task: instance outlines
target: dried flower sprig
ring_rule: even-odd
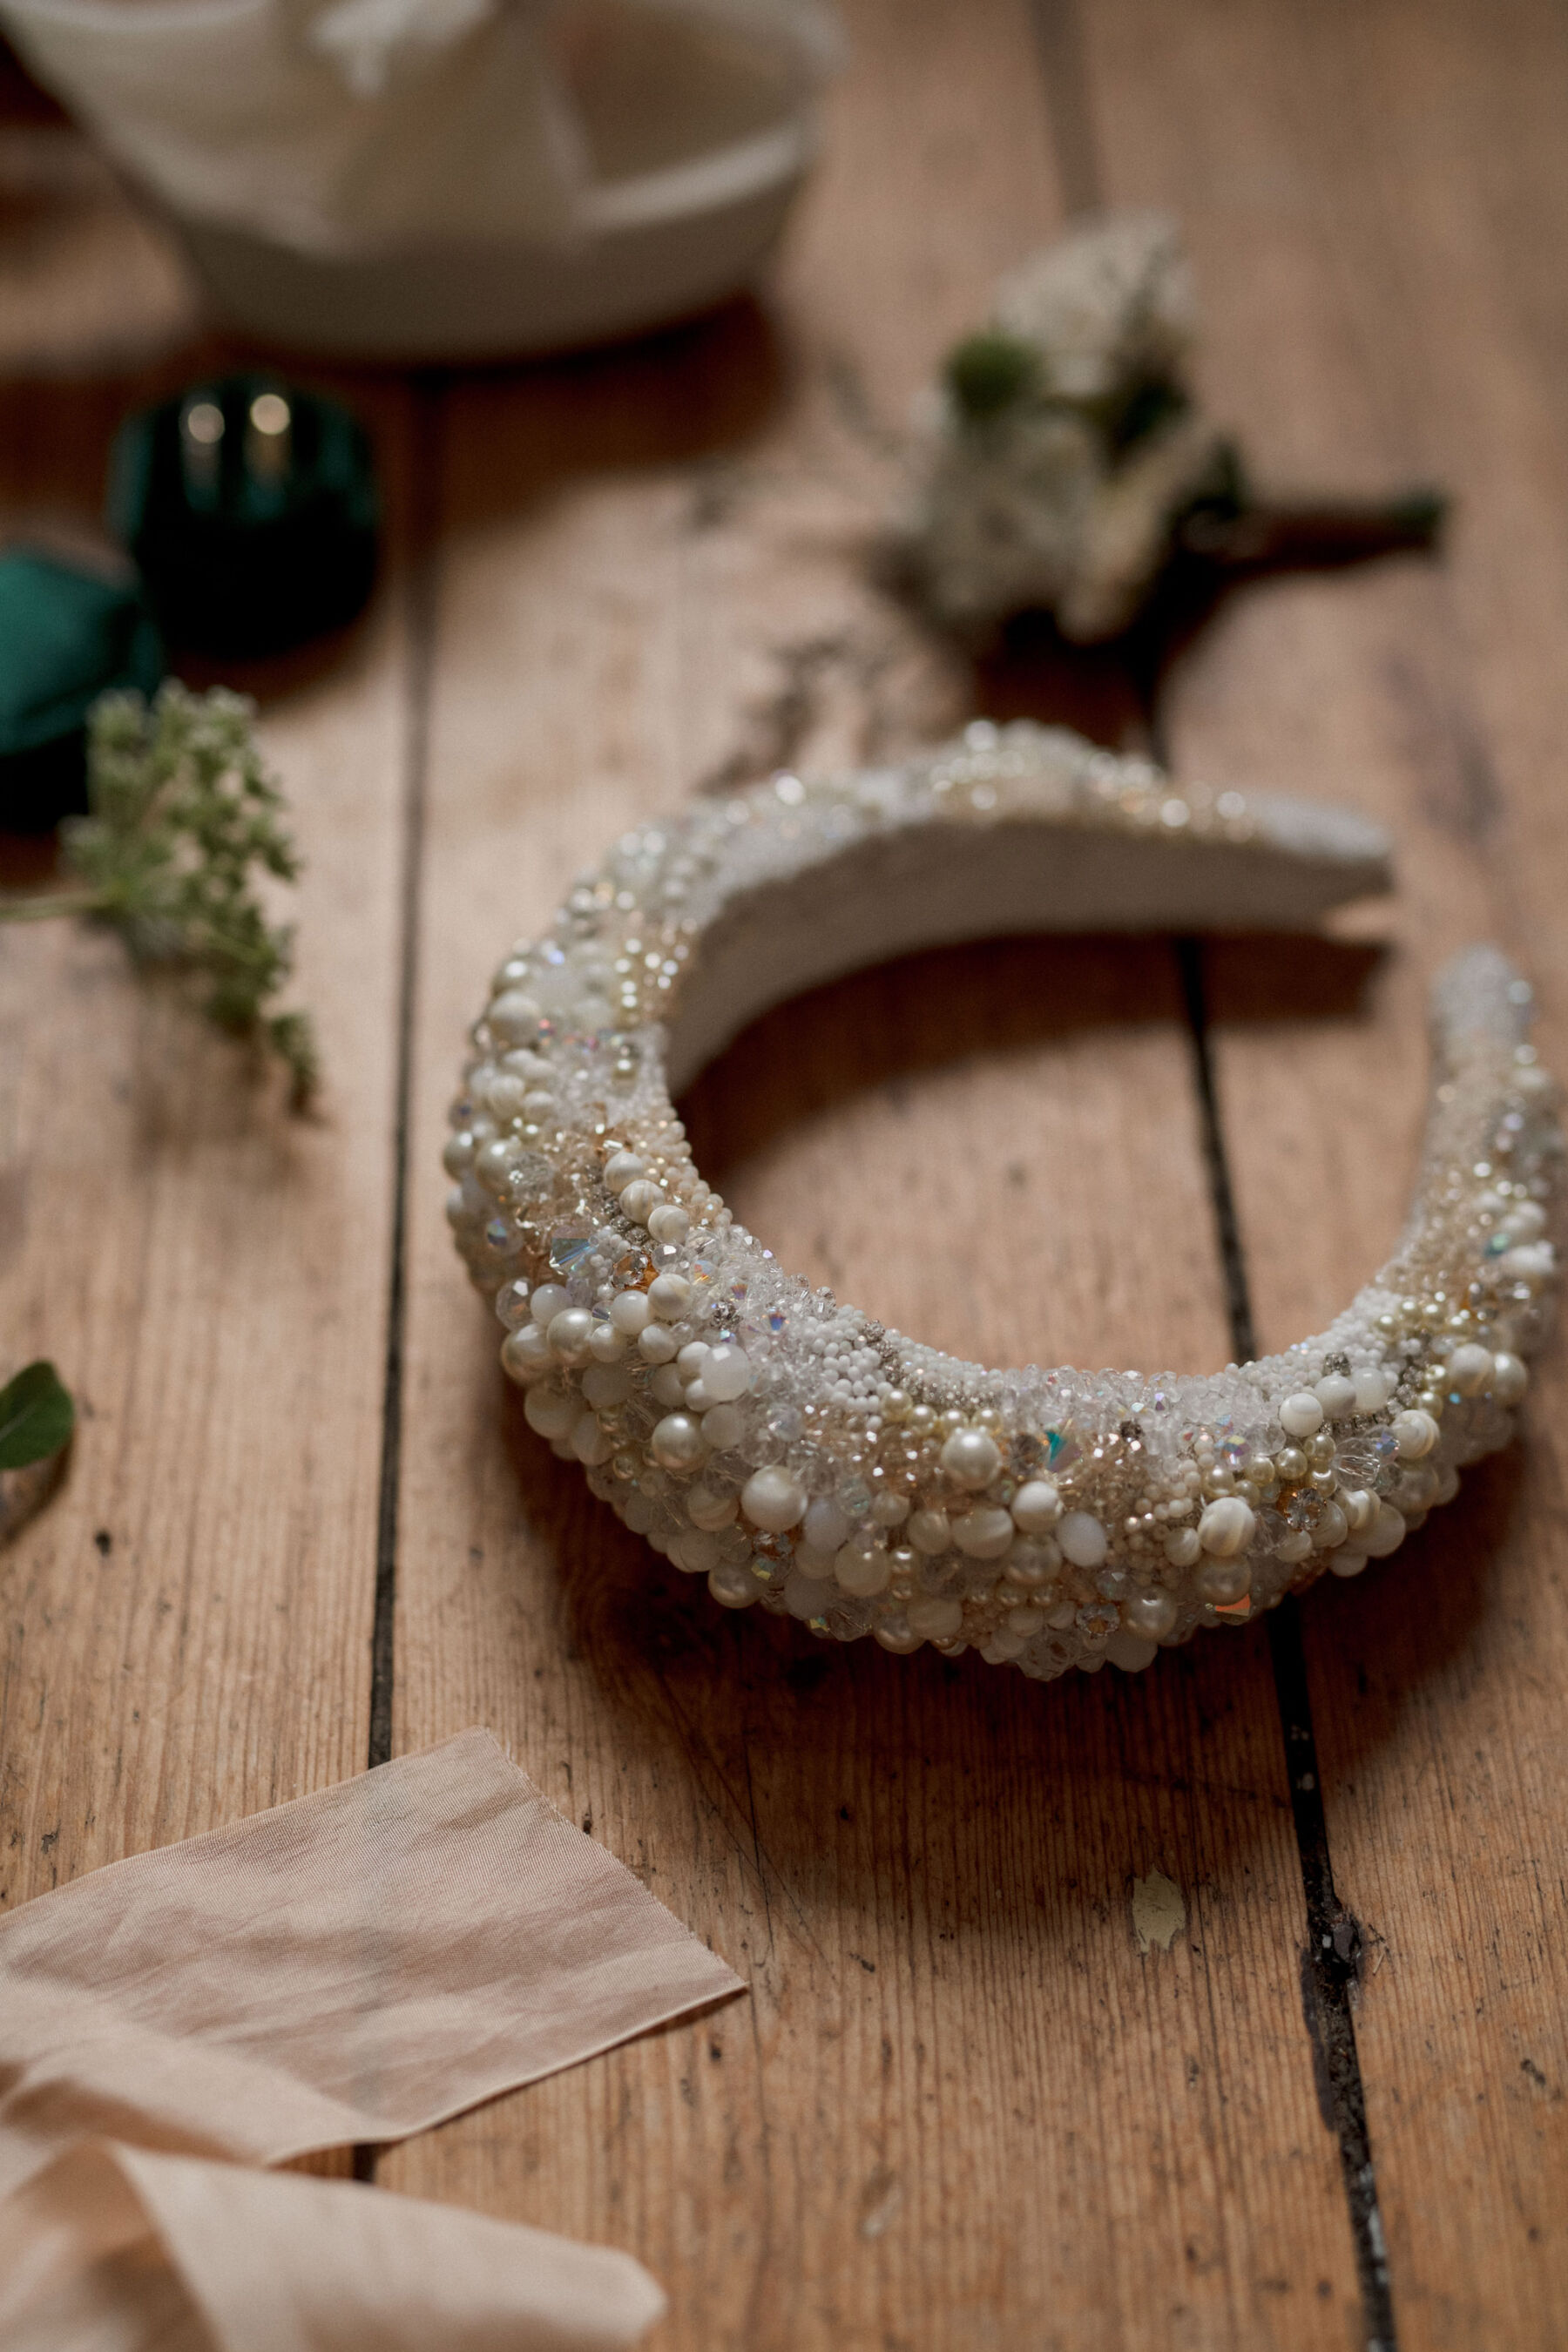
[[[284,797],[264,767],[252,733],[253,703],[221,688],[196,695],[170,679],[150,705],[139,695],[116,693],[100,698],[89,718],[89,814],[62,826],[63,861],[79,887],[44,896],[0,898],[0,920],[34,920],[77,913],[107,922],[119,932],[137,966],[173,973],[190,984],[205,1014],[226,1033],[260,1043],[289,1068],[295,1107],[307,1104],[320,1078],[312,1025],[305,1013],[266,1011],[292,970],[292,930],[270,923],[254,884],[258,873],[292,883],[300,861],[282,820]]]

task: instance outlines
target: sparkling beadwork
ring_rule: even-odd
[[[1456,1492],[1462,1465],[1505,1442],[1543,1330],[1555,1261],[1547,1219],[1563,1153],[1552,1085],[1527,1045],[1516,977],[1494,950],[1473,950],[1438,980],[1433,1101],[1417,1203],[1399,1254],[1326,1332],[1279,1355],[1207,1377],[984,1370],[892,1332],[782,1269],[699,1175],[666,1082],[673,1054],[697,1067],[683,994],[730,911],[777,908],[793,884],[896,834],[902,852],[934,832],[933,890],[998,828],[992,876],[1022,868],[1033,843],[1042,888],[1075,843],[1100,856],[1164,859],[1177,887],[1193,857],[1270,859],[1300,929],[1292,863],[1317,875],[1342,856],[1348,896],[1380,870],[1363,829],[1311,835],[1319,812],[1300,809],[1274,834],[1266,804],[1184,784],[1179,802],[1149,762],[1117,760],[1057,730],[979,726],[931,759],[822,786],[792,777],[623,836],[600,873],[578,885],[549,937],[500,966],[453,1117],[447,1214],[473,1276],[504,1326],[500,1354],[529,1424],[682,1574],[702,1578],[720,1606],[784,1612],[826,1639],[873,1638],[896,1655],[930,1641],[1047,1679],[1073,1666],[1135,1668],[1202,1625],[1238,1624],[1322,1571],[1352,1577],[1398,1549],[1413,1524]]]

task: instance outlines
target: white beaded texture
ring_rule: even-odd
[[[1554,1087],[1526,1041],[1530,990],[1495,949],[1471,949],[1437,979],[1430,1114],[1415,1202],[1397,1255],[1321,1336],[1213,1377],[980,1368],[910,1339],[786,1272],[728,1210],[695,1168],[670,1091],[756,1012],[813,981],[931,940],[1027,928],[1301,928],[1330,904],[1386,882],[1387,844],[1346,813],[1279,799],[1175,787],[1146,761],[1118,760],[1058,730],[980,725],[927,761],[811,785],[791,775],[624,836],[601,870],[580,881],[542,941],[518,947],[496,972],[445,1150],[457,1244],[506,1329],[501,1362],[524,1391],[526,1419],[655,1549],[732,1610],[759,1603],[840,1641],[871,1633],[889,1651],[970,1649],[1041,1679],[1111,1662],[1132,1670],[1201,1627],[1240,1623],[1322,1572],[1356,1576],[1456,1493],[1460,1467],[1508,1442],[1555,1271],[1547,1220],[1562,1153]]]

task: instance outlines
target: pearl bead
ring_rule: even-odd
[[[611,1321],[595,1319],[589,1343],[589,1354],[597,1362],[606,1364],[616,1362],[624,1358],[627,1345],[626,1335],[616,1328]]]
[[[555,1317],[571,1304],[566,1287],[559,1284],[544,1283],[536,1286],[531,1296],[530,1307],[533,1321],[546,1328]]]
[[[1396,1507],[1406,1519],[1425,1513],[1436,1498],[1439,1482],[1437,1471],[1428,1463],[1419,1463],[1405,1472],[1398,1481],[1396,1490]]]
[[[1344,1375],[1326,1375],[1315,1384],[1314,1392],[1325,1416],[1331,1422],[1348,1417],[1357,1410],[1356,1386],[1354,1381]]]
[[[1049,1583],[1062,1564],[1062,1554],[1058,1544],[1047,1538],[1040,1541],[1020,1540],[1015,1543],[1007,1557],[1007,1576],[1010,1581],[1027,1589],[1038,1589]]]
[[[1310,1465],[1304,1451],[1298,1446],[1290,1445],[1281,1449],[1275,1461],[1279,1480],[1286,1484],[1300,1483],[1308,1475]]]
[[[694,1525],[704,1531],[714,1532],[732,1523],[738,1514],[737,1496],[722,1495],[708,1486],[699,1483],[689,1487],[684,1498],[686,1511]]]
[[[612,1155],[605,1164],[603,1173],[605,1185],[614,1193],[620,1194],[630,1182],[645,1174],[645,1163],[639,1156],[630,1151],[620,1151]]]
[[[1465,1343],[1456,1349],[1447,1362],[1447,1385],[1466,1398],[1479,1395],[1489,1385],[1493,1372],[1493,1359],[1489,1350],[1475,1343]]]
[[[654,1240],[664,1244],[678,1244],[685,1240],[690,1229],[690,1217],[685,1209],[674,1203],[667,1203],[650,1210],[647,1218],[647,1230]]]
[[[475,1139],[470,1132],[464,1130],[454,1134],[447,1139],[443,1150],[443,1163],[447,1172],[455,1179],[460,1178],[467,1173],[473,1164],[476,1154]]]
[[[696,1529],[684,1530],[671,1540],[668,1556],[673,1565],[686,1574],[707,1574],[719,1564],[721,1555],[718,1542],[712,1533]]]
[[[1361,1546],[1371,1557],[1380,1559],[1389,1556],[1403,1541],[1406,1531],[1405,1521],[1399,1511],[1385,1502],[1380,1502],[1371,1524],[1359,1538]]]
[[[904,1655],[910,1654],[920,1647],[922,1638],[909,1623],[906,1616],[895,1615],[882,1620],[873,1628],[874,1637],[884,1649],[895,1654]]]
[[[707,1343],[699,1340],[687,1343],[679,1349],[676,1360],[679,1369],[683,1378],[691,1381],[700,1377],[710,1351]]]
[[[726,1451],[740,1444],[745,1433],[745,1419],[732,1404],[719,1404],[708,1408],[702,1414],[702,1423],[705,1438],[714,1451]]]
[[[664,1468],[677,1472],[693,1467],[702,1459],[708,1449],[700,1424],[689,1414],[674,1411],[655,1424],[649,1442],[655,1460]]]
[[[833,1497],[820,1496],[811,1502],[805,1512],[802,1523],[802,1533],[806,1542],[817,1550],[837,1552],[847,1543],[853,1529],[849,1517]]]
[[[1030,1639],[1043,1628],[1045,1623],[1044,1613],[1037,1609],[1023,1605],[1009,1610],[1005,1622],[1008,1632],[1026,1640]]]
[[[710,1396],[700,1378],[693,1378],[685,1381],[685,1395],[687,1403],[691,1411],[700,1414],[705,1412],[713,1401]]]
[[[1121,1671],[1133,1674],[1146,1669],[1159,1654],[1157,1644],[1135,1634],[1124,1626],[1112,1630],[1105,1643],[1104,1657]]]
[[[1371,1525],[1377,1508],[1377,1496],[1367,1489],[1341,1489],[1339,1496],[1340,1504],[1344,1512],[1352,1536],[1361,1536]]]
[[[981,1429],[961,1428],[952,1432],[942,1446],[940,1458],[942,1467],[958,1486],[972,1492],[984,1488],[997,1474],[1001,1465],[1001,1454],[993,1438]]]
[[[444,1202],[445,1214],[458,1242],[458,1245],[472,1261],[472,1247],[475,1232],[485,1217],[484,1205],[476,1205],[466,1182],[448,1191]],[[489,1237],[487,1233],[485,1244],[488,1249]]]
[[[1062,1505],[1058,1491],[1052,1483],[1033,1479],[1018,1488],[1012,1504],[1012,1516],[1020,1531],[1029,1535],[1047,1533],[1055,1528],[1061,1516]]]
[[[597,1410],[610,1410],[625,1402],[631,1392],[632,1380],[630,1370],[622,1364],[609,1365],[595,1362],[584,1372],[580,1386],[585,1402]]]
[[[567,1307],[554,1315],[548,1327],[548,1339],[551,1350],[559,1360],[570,1366],[579,1366],[588,1360],[589,1343],[594,1328],[592,1315],[583,1308]]]
[[[1278,1541],[1274,1548],[1276,1556],[1289,1564],[1294,1565],[1307,1559],[1314,1549],[1312,1536],[1306,1531],[1293,1531]]]
[[[1355,1394],[1355,1408],[1358,1413],[1370,1416],[1384,1409],[1392,1393],[1393,1382],[1384,1369],[1373,1366],[1359,1370],[1353,1377]]]
[[[951,1526],[947,1514],[940,1510],[925,1509],[913,1513],[908,1524],[908,1539],[914,1549],[927,1556],[935,1557],[946,1552],[952,1546]]]
[[[580,1413],[570,1433],[571,1448],[577,1460],[586,1466],[596,1466],[607,1460],[615,1449],[615,1443],[605,1431],[592,1411]]]
[[[635,1180],[625,1188],[620,1197],[620,1205],[624,1213],[632,1223],[645,1223],[648,1215],[662,1201],[663,1196],[658,1187],[646,1178]]]
[[[689,1398],[677,1369],[673,1362],[658,1366],[648,1384],[649,1392],[657,1402],[668,1408],[689,1407]]]
[[[574,1423],[581,1408],[575,1392],[563,1391],[549,1385],[541,1384],[529,1389],[524,1402],[524,1417],[539,1435],[551,1439],[564,1436]]]
[[[1240,1498],[1229,1497],[1211,1503],[1201,1517],[1197,1532],[1201,1549],[1216,1559],[1229,1559],[1244,1551],[1251,1542],[1257,1525],[1256,1513]]]
[[[1429,1412],[1415,1407],[1397,1413],[1391,1426],[1399,1459],[1408,1462],[1420,1461],[1436,1447],[1440,1434],[1437,1423]]]
[[[1331,1573],[1341,1578],[1352,1578],[1363,1572],[1366,1567],[1368,1556],[1364,1550],[1353,1548],[1342,1548],[1331,1554],[1327,1563]]]
[[[1248,1591],[1251,1579],[1250,1567],[1244,1558],[1215,1557],[1205,1559],[1195,1579],[1196,1589],[1201,1598],[1212,1604],[1222,1605],[1233,1603]]]
[[[1314,1434],[1321,1426],[1324,1417],[1324,1407],[1313,1391],[1300,1391],[1286,1398],[1280,1405],[1279,1417],[1282,1427],[1290,1437],[1300,1438]]]
[[[610,1320],[616,1329],[634,1338],[642,1331],[648,1322],[651,1311],[645,1293],[635,1288],[617,1293],[610,1307]]]
[[[927,1597],[910,1602],[905,1612],[910,1630],[924,1638],[936,1640],[952,1639],[963,1629],[963,1606],[957,1599]]]
[[[985,1560],[999,1559],[1005,1554],[1013,1541],[1015,1531],[1012,1517],[1007,1510],[998,1507],[979,1507],[964,1513],[952,1522],[952,1539],[959,1550],[970,1558]]]
[[[752,1365],[743,1349],[733,1344],[722,1342],[710,1349],[701,1377],[709,1394],[718,1402],[731,1402],[745,1393],[752,1380]]]
[[[837,1557],[837,1551],[825,1552],[803,1542],[796,1543],[794,1558],[795,1568],[802,1577],[813,1580],[825,1580],[832,1576]]]
[[[737,1609],[752,1606],[760,1596],[755,1583],[743,1565],[727,1563],[714,1570],[709,1576],[708,1586],[710,1594],[722,1607]]]
[[[1178,1568],[1187,1568],[1193,1565],[1200,1556],[1201,1547],[1196,1528],[1182,1528],[1172,1532],[1165,1539],[1163,1547],[1166,1558]]]
[[[504,1342],[501,1350],[502,1366],[510,1378],[520,1382],[527,1382],[542,1375],[554,1363],[544,1331],[531,1322],[511,1332]]]
[[[890,1561],[886,1550],[867,1551],[847,1544],[835,1556],[834,1578],[842,1590],[855,1597],[870,1598],[887,1588],[890,1575]]]
[[[1493,1357],[1491,1385],[1491,1393],[1496,1402],[1504,1408],[1518,1405],[1528,1389],[1529,1376],[1526,1366],[1516,1355],[1500,1350]]]
[[[656,1276],[647,1294],[650,1309],[661,1321],[671,1322],[678,1320],[689,1305],[693,1286],[685,1276],[670,1272]]]
[[[1057,1525],[1056,1537],[1065,1558],[1074,1565],[1089,1570],[1103,1565],[1108,1549],[1105,1531],[1099,1519],[1088,1512],[1073,1511],[1065,1515]]]
[[[672,1332],[663,1324],[648,1322],[638,1336],[637,1345],[640,1355],[647,1361],[657,1364],[672,1362],[677,1351],[678,1344]]]
[[[521,1045],[537,1034],[542,1016],[541,1005],[535,1000],[521,991],[509,989],[490,1002],[486,1017],[491,1034],[502,1047]]]
[[[1163,1589],[1151,1588],[1133,1593],[1122,1605],[1123,1622],[1130,1631],[1155,1643],[1165,1639],[1173,1629],[1178,1617],[1178,1606],[1174,1596]]]
[[[768,1465],[755,1472],[742,1489],[741,1508],[752,1524],[768,1532],[783,1532],[798,1524],[804,1515],[807,1500],[805,1491],[793,1473],[781,1465]]]
[[[504,1129],[522,1118],[529,1092],[527,1085],[520,1076],[503,1074],[492,1078],[486,1091],[490,1112]]]
[[[871,1519],[877,1525],[886,1528],[900,1526],[910,1514],[911,1505],[904,1495],[884,1488],[874,1496],[870,1509]]]
[[[1312,1548],[1320,1549],[1335,1549],[1345,1541],[1349,1529],[1347,1516],[1336,1501],[1326,1505],[1312,1532]]]

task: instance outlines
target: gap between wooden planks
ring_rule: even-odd
[[[507,941],[544,918],[572,874],[637,814],[778,762],[872,757],[927,739],[992,696],[867,584],[865,555],[894,478],[885,454],[913,393],[1004,267],[1058,225],[1045,101],[1026,9],[860,4],[824,171],[790,250],[774,322],[746,310],[635,354],[455,384],[445,400],[410,1132],[425,1148],[411,1174],[394,1716],[399,1748],[486,1718],[549,1791],[752,1977],[751,2005],[641,2043],[383,2158],[382,2180],[630,2245],[670,2289],[665,2345],[1342,2345],[1359,2324],[1355,2254],[1300,2010],[1303,1896],[1267,1647],[1258,1633],[1196,1646],[1148,1677],[1032,1689],[1014,1678],[814,1646],[774,1622],[727,1620],[659,1568],[523,1432],[496,1381],[493,1335],[467,1315],[441,1223],[436,1149],[465,1025]],[[1084,942],[977,948],[863,978],[762,1024],[695,1093],[689,1115],[705,1162],[780,1253],[894,1320],[983,1355],[1219,1363],[1230,1353],[1181,993],[1168,951]],[[1138,1950],[1131,1882],[1158,1868],[1183,1888],[1188,1924],[1169,1952]]]
[[[1415,476],[1447,483],[1458,499],[1447,559],[1239,598],[1177,676],[1167,699],[1168,733],[1182,765],[1321,790],[1328,778],[1389,823],[1398,841],[1400,892],[1385,923],[1390,945],[1358,1003],[1332,1005],[1350,967],[1225,947],[1211,966],[1226,1131],[1264,1346],[1320,1327],[1393,1242],[1417,1138],[1425,991],[1438,961],[1471,937],[1500,938],[1542,990],[1542,1050],[1563,1064],[1563,632],[1568,604],[1563,531],[1568,459],[1561,388],[1568,331],[1559,262],[1568,219],[1568,37],[1558,12],[1525,5],[1298,12],[1264,3],[1157,13],[1135,0],[1104,0],[1083,19],[1108,189],[1117,200],[1171,203],[1188,226],[1206,299],[1208,385],[1275,480],[1375,486]],[[1365,1978],[1356,2027],[1402,2346],[1552,2345],[1568,2336],[1564,1997],[1563,1596],[1560,1350],[1552,1350],[1531,1399],[1528,1444],[1468,1477],[1466,1496],[1369,1588],[1321,1595],[1303,1613],[1328,1822],[1340,1890],[1363,1926]]]

